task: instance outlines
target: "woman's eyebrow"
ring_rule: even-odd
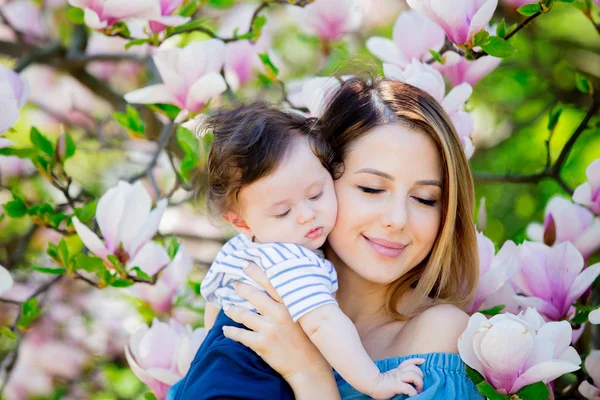
[[[393,181],[395,180],[393,176],[389,174],[382,171],[371,168],[363,168],[355,172],[355,174],[366,173],[375,175]]]
[[[414,183],[417,185],[424,185],[437,186],[441,188],[443,188],[441,182],[437,180],[420,180]]]

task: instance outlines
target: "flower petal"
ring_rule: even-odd
[[[142,245],[152,239],[156,233],[162,217],[167,207],[168,203],[167,199],[162,199],[157,202],[156,208],[150,212],[144,224],[141,228],[132,244],[131,250],[133,254],[136,254]]]
[[[380,37],[371,37],[366,41],[366,45],[369,51],[378,58],[384,62],[389,63],[396,65],[402,65],[407,63],[407,61],[398,48],[398,46],[391,40],[386,38]]]
[[[169,258],[165,249],[157,243],[153,241],[150,241],[146,243],[128,263],[128,267],[131,268],[137,266],[149,275],[154,275],[163,267],[169,263]]]
[[[580,369],[580,366],[569,362],[558,360],[553,360],[537,364],[525,371],[522,375],[518,377],[510,391],[510,393],[515,393],[527,385],[541,381],[547,383],[567,373]]]
[[[119,223],[119,236],[124,247],[130,257],[134,257],[135,254],[133,246],[136,242],[136,240],[150,213],[152,200],[141,181],[136,181],[132,186],[127,198],[121,219]]]
[[[77,217],[73,217],[72,221],[74,228],[86,247],[93,253],[99,257],[106,259],[106,256],[109,254],[103,243],[97,235],[85,225],[79,221]]]
[[[226,91],[227,86],[221,74],[214,72],[203,76],[190,87],[187,96],[185,108],[192,112],[197,112],[211,99],[221,94]]]
[[[169,90],[169,88],[164,84],[155,84],[127,93],[124,97],[127,102],[134,104],[149,104],[160,103],[173,104],[181,107],[182,106]]]
[[[1,296],[5,293],[10,289],[11,289],[14,283],[13,279],[10,273],[7,269],[0,265],[0,296]]]

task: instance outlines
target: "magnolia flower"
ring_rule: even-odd
[[[482,305],[489,296],[495,293],[503,287],[520,269],[519,251],[516,245],[511,241],[507,241],[494,257],[494,246],[491,240],[486,237],[483,233],[478,233],[477,236],[479,252],[480,268],[480,277],[473,301],[464,309],[467,313],[473,313],[480,309]],[[490,307],[495,306],[500,304],[489,304]]]
[[[360,25],[360,8],[356,6],[352,0],[316,0],[303,8],[300,12],[302,26],[319,37],[323,40],[339,40],[347,33],[356,30]]]
[[[445,96],[445,84],[442,75],[430,65],[422,63],[413,58],[411,63],[402,68],[388,63],[383,64],[384,75],[388,78],[401,81],[410,84],[423,90],[429,94],[437,101],[441,104],[451,119],[460,138],[467,158],[471,157],[474,151],[473,143],[471,137],[473,129],[473,120],[470,114],[461,109],[472,93],[472,88],[469,84],[464,83],[455,87]]]
[[[584,363],[587,374],[591,377],[594,384],[593,385],[587,381],[583,381],[579,386],[578,390],[586,399],[593,400],[600,400],[600,388],[597,386],[600,386],[600,350],[592,350],[590,354],[586,358]]]
[[[503,59],[497,57],[487,56],[482,57],[476,60],[470,61],[453,51],[444,52],[445,64],[435,63],[433,66],[445,76],[446,76],[452,85],[455,86],[465,82],[473,86],[480,80],[496,68]]]
[[[518,315],[506,314],[499,314],[488,320],[483,314],[477,313],[471,316],[467,329],[461,335],[458,342],[459,353],[464,362],[470,367],[476,370],[501,394],[514,394],[525,386],[541,381],[547,383],[566,373],[580,369],[581,360],[576,350],[571,345],[571,325],[566,321],[546,323],[535,309],[529,308],[526,312]]]
[[[158,313],[164,313],[169,311],[173,305],[173,301],[176,296],[183,288],[187,281],[187,277],[193,266],[193,261],[189,253],[183,244],[182,244],[172,261],[161,273],[158,279],[154,285],[140,284],[133,285],[130,290],[136,296],[144,300]],[[149,271],[149,275],[159,272],[157,271]]]
[[[572,305],[590,286],[600,274],[600,263],[584,268],[584,261],[582,256],[570,242],[561,243],[553,248],[541,243],[525,242],[520,246],[521,264],[521,270],[513,277],[512,281],[522,295],[518,296],[517,301],[525,307],[534,307],[549,320],[555,321],[569,316],[572,312]]]
[[[160,17],[156,18],[152,18],[149,22],[150,29],[154,33],[158,33],[163,31],[166,26],[176,26],[181,25],[189,21],[191,18],[177,15],[173,15],[176,10],[183,4],[183,0],[160,0]]]
[[[538,3],[538,1],[534,0],[503,0],[501,1],[502,5],[509,6],[516,9],[524,5],[529,4]]]
[[[84,21],[86,25],[93,29],[104,29],[112,26],[118,22],[128,19],[134,18],[149,19],[156,19],[160,18],[160,13],[156,0],[129,0],[125,1],[115,0],[68,0],[70,5],[84,10]]]
[[[591,311],[588,316],[589,322],[593,324],[600,324],[600,309],[596,309],[592,311]]]
[[[586,259],[600,247],[600,219],[587,209],[568,200],[559,196],[555,196],[548,203],[545,210],[545,215],[544,224],[534,223],[530,224],[527,228],[526,233],[532,240],[552,245],[568,241],[572,243],[581,253],[585,259]]]
[[[148,385],[158,399],[164,399],[168,389],[186,374],[197,350],[203,341],[206,334],[204,328],[199,328],[193,331],[189,326],[183,327],[172,319],[168,324],[154,319],[151,327],[144,326],[134,332],[125,348],[125,355],[131,368],[141,381]]]
[[[451,1],[429,0],[407,0],[408,5],[426,16],[443,28],[449,40],[456,44],[461,45],[471,42],[475,34],[486,28],[497,6],[497,0],[459,0]]]
[[[588,181],[577,187],[573,195],[573,199],[575,202],[585,206],[592,210],[596,215],[600,216],[600,159],[596,159],[586,168],[586,174]]]
[[[290,103],[296,108],[304,107],[308,109],[311,116],[316,117],[320,117],[335,94],[340,87],[340,83],[335,77],[313,77],[298,83],[298,86],[295,94],[289,96]]]
[[[160,103],[174,104],[183,110],[194,112],[200,111],[210,99],[217,96],[226,90],[226,83],[219,72],[225,62],[225,45],[221,40],[212,39],[202,42],[194,42],[183,48],[174,48],[159,51],[153,58],[157,68],[164,82],[126,93],[125,98],[128,102],[145,104]]]
[[[161,218],[167,206],[167,199],[158,200],[156,209],[151,211],[151,198],[142,183],[138,181],[132,185],[124,181],[120,181],[117,186],[110,189],[101,197],[97,205],[96,220],[105,241],[101,242],[97,235],[75,217],[72,221],[77,232],[83,242],[89,250],[109,263],[108,255],[115,255],[123,265],[131,267],[138,266],[147,273],[154,273],[164,266],[169,262],[169,258],[164,248],[151,240],[156,233]]]
[[[25,81],[16,73],[0,64],[0,135],[6,131],[16,123],[19,117],[19,109],[23,106],[27,99],[28,95],[28,87]]]
[[[16,156],[4,156],[0,155],[0,184],[6,184],[10,178],[30,175],[36,171],[35,167],[29,159],[22,159]],[[14,144],[9,140],[0,136],[0,149],[12,146]]]
[[[226,54],[224,71],[226,80],[234,91],[248,82],[255,76],[257,72],[262,72],[264,69],[263,64],[259,56],[259,52],[254,44],[247,40],[229,42],[226,46]]]
[[[48,34],[48,30],[47,25],[43,19],[40,6],[34,2],[29,0],[21,0],[8,2],[0,7],[4,16],[12,26],[18,31],[22,33],[27,37],[40,38]]]
[[[1,265],[0,266],[0,296],[2,295],[10,289],[11,289],[14,283],[13,279],[9,271]]]
[[[367,40],[366,45],[369,51],[384,62],[399,66],[403,66],[409,63],[414,59],[421,61],[425,61],[432,58],[428,50],[439,51],[443,45],[445,40],[445,35],[442,28],[421,14],[414,10],[409,10],[400,14],[397,19],[393,29],[392,40],[381,37],[373,37]]]

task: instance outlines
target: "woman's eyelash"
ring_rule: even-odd
[[[287,211],[281,214],[275,215],[276,218],[283,218],[289,214],[291,210],[289,208]]]
[[[421,203],[427,206],[433,206],[436,204],[436,200],[431,200],[415,197],[416,200]]]
[[[368,187],[358,185],[358,188],[365,193],[372,194],[376,194],[384,192],[384,190],[380,189],[376,189]]]

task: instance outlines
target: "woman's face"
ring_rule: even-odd
[[[442,198],[442,177],[440,156],[433,139],[424,133],[396,124],[379,125],[356,141],[344,160],[344,173],[335,183],[338,202],[338,213],[336,225],[328,237],[329,244],[342,262],[364,279],[378,284],[390,284],[417,265],[428,255],[436,239],[441,222]]]

